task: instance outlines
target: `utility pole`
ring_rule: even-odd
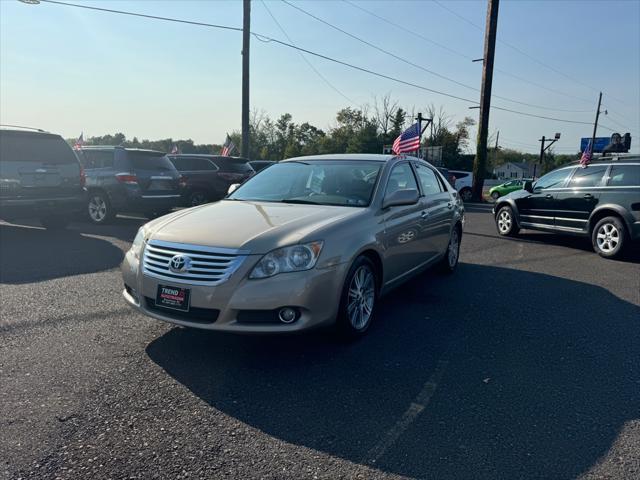
[[[591,155],[593,155],[593,150],[595,147],[595,141],[596,135],[600,112],[602,96],[602,92],[599,92],[599,97],[596,115],[594,125],[592,137],[591,142]]]
[[[250,59],[250,15],[251,7],[250,0],[243,0],[243,36],[242,59],[242,96],[241,129],[242,133],[241,156],[249,159],[249,81]]]
[[[541,171],[544,167],[545,151],[548,149],[556,142],[560,139],[562,133],[556,133],[553,139],[548,139],[543,135],[541,139],[538,140],[541,142],[541,147],[540,151],[539,162],[541,166]],[[534,164],[533,178],[535,178],[536,174],[537,164]],[[548,140],[548,144],[546,143]]]
[[[499,0],[488,0],[488,5],[485,34],[485,43],[483,65],[482,83],[480,103],[480,118],[477,142],[477,148],[473,168],[473,175],[472,198],[476,201],[481,201],[487,161],[487,144],[489,117],[491,98],[492,81],[494,62],[497,27]]]

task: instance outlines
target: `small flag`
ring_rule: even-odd
[[[229,135],[227,134],[225,142],[222,148],[221,155],[224,156],[230,156],[234,149],[236,148]]]
[[[580,161],[580,165],[584,168],[588,166],[592,159],[592,142],[590,139],[588,145],[585,150],[582,154]]]
[[[81,134],[76,141],[74,145],[74,149],[78,150],[79,149],[83,146],[84,142],[83,137],[83,132],[81,132]]]
[[[415,123],[401,134],[394,142],[392,148],[393,152],[397,154],[409,152],[413,152],[419,149],[420,143],[420,135],[421,135],[419,123]]]
[[[175,144],[174,144],[171,151],[171,154],[177,154],[179,153],[178,146]]]

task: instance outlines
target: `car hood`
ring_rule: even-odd
[[[363,213],[365,209],[352,207],[313,205],[304,205],[280,203],[223,200],[218,202],[184,210],[162,217],[146,225],[147,239],[216,247],[246,250],[253,254],[264,254],[276,248],[305,241],[323,240],[312,236],[320,229],[334,223]]]

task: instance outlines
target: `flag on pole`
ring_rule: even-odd
[[[592,159],[592,153],[593,148],[591,139],[589,142],[586,148],[582,154],[580,161],[580,165],[584,168],[588,166]]]
[[[83,137],[83,132],[81,132],[81,134],[76,141],[74,145],[74,149],[78,150],[79,149],[83,146],[84,142]]]
[[[221,155],[224,156],[230,156],[231,154],[235,149],[236,148],[229,135],[227,134],[225,142],[222,148]]]
[[[401,134],[401,135],[397,137],[393,144],[392,149],[395,154],[410,152],[413,152],[419,149],[421,132],[419,123],[415,123]]]
[[[179,153],[179,152],[177,144],[174,144],[171,151],[171,154],[175,154],[174,155]]]

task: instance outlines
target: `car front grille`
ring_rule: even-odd
[[[249,252],[240,250],[167,242],[155,240],[150,240],[145,247],[143,258],[143,271],[145,275],[169,282],[182,284],[212,286],[218,285],[226,281],[239,267],[245,259]],[[175,267],[185,265],[181,268]]]

